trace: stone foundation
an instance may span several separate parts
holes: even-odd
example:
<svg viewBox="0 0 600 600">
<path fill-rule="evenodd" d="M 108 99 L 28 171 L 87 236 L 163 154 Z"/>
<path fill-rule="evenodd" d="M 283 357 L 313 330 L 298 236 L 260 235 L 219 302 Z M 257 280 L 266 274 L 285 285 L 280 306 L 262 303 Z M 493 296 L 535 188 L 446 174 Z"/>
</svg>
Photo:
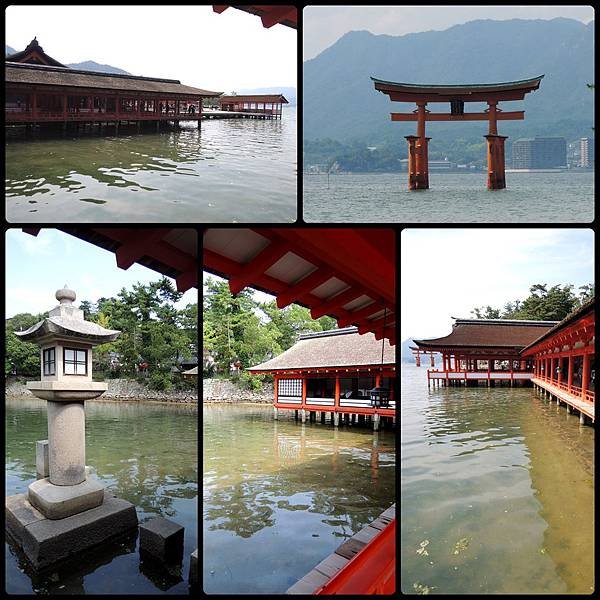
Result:
<svg viewBox="0 0 600 600">
<path fill-rule="evenodd" d="M 41 569 L 96 546 L 137 527 L 138 523 L 137 515 L 133 504 L 105 493 L 104 500 L 100 506 L 60 520 L 49 520 L 27 501 L 27 493 L 7 497 L 5 506 L 6 528 L 15 541 L 23 551 L 35 569 Z"/>
</svg>

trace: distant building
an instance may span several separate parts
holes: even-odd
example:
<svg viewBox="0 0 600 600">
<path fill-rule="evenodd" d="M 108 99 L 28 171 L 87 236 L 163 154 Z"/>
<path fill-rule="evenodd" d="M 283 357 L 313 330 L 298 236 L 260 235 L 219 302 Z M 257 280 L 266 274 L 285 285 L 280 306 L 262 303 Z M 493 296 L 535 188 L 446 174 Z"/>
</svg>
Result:
<svg viewBox="0 0 600 600">
<path fill-rule="evenodd" d="M 566 167 L 567 163 L 567 157 L 566 140 L 561 137 L 537 137 L 533 138 L 524 138 L 515 141 L 512 146 L 512 160 L 514 169 L 540 169 Z"/>
<path fill-rule="evenodd" d="M 589 138 L 585 137 L 580 139 L 580 166 L 585 168 L 589 168 L 594 167 L 594 138 Z"/>
<path fill-rule="evenodd" d="M 429 160 L 429 171 L 454 171 L 457 167 L 456 163 L 446 160 Z M 408 159 L 400 159 L 401 170 L 406 171 L 408 170 Z"/>
</svg>

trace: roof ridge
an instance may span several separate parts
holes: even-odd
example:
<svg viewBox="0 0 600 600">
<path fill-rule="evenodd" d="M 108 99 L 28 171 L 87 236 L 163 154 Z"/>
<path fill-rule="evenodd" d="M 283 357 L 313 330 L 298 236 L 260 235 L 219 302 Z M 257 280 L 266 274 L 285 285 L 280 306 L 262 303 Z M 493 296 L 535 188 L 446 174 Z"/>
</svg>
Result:
<svg viewBox="0 0 600 600">
<path fill-rule="evenodd" d="M 29 70 L 52 71 L 63 73 L 83 74 L 101 77 L 112 77 L 124 79 L 131 79 L 149 81 L 153 81 L 163 83 L 172 83 L 181 84 L 181 80 L 160 78 L 144 76 L 129 75 L 96 71 L 80 69 L 73 69 L 69 67 L 59 67 L 47 65 L 36 65 L 28 63 L 21 63 L 9 61 L 5 61 L 6 66 L 14 68 L 21 68 Z"/>
</svg>

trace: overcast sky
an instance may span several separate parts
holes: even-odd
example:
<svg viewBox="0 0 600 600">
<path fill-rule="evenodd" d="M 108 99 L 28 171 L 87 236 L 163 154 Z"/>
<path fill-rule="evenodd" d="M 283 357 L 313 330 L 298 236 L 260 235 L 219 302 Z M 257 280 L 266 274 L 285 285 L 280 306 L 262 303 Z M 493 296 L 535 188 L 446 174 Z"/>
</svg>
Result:
<svg viewBox="0 0 600 600">
<path fill-rule="evenodd" d="M 123 69 L 135 75 L 180 79 L 182 83 L 208 90 L 230 92 L 238 89 L 277 86 L 296 86 L 297 54 L 297 30 L 281 25 L 264 28 L 259 17 L 230 7 L 221 14 L 214 13 L 211 6 L 170 5 L 166 6 L 143 5 L 129 6 L 39 6 L 9 6 L 6 10 L 6 43 L 18 51 L 23 50 L 35 36 L 45 52 L 63 64 L 91 60 Z"/>
<path fill-rule="evenodd" d="M 19 229 L 9 229 L 6 233 L 6 318 L 25 312 L 35 314 L 46 311 L 56 306 L 55 292 L 65 284 L 77 293 L 76 306 L 83 300 L 94 302 L 99 298 L 114 296 L 124 287 L 130 291 L 135 283 L 147 283 L 157 281 L 161 278 L 160 274 L 136 263 L 126 270 L 117 268 L 115 254 L 55 229 L 42 229 L 36 237 L 26 233 Z M 181 309 L 190 303 L 198 302 L 198 291 L 194 288 L 186 292 L 176 306 Z"/>
<path fill-rule="evenodd" d="M 307 60 L 314 57 L 332 44 L 349 31 L 358 30 L 366 30 L 376 34 L 401 35 L 432 30 L 444 30 L 452 26 L 479 19 L 488 19 L 503 20 L 516 18 L 529 19 L 551 19 L 557 17 L 573 18 L 587 23 L 594 18 L 594 10 L 590 5 L 570 6 L 460 6 L 442 5 L 440 6 L 345 6 L 310 6 L 305 8 L 303 12 L 304 33 L 303 42 L 303 59 Z"/>
<path fill-rule="evenodd" d="M 411 337 L 424 338 L 444 336 L 451 332 L 452 317 L 474 318 L 470 311 L 475 307 L 490 305 L 501 309 L 507 301 L 527 298 L 531 285 L 538 283 L 552 285 L 573 284 L 577 287 L 592 282 L 594 277 L 593 250 L 593 231 L 588 229 L 404 229 L 401 234 L 401 340 Z"/>
</svg>

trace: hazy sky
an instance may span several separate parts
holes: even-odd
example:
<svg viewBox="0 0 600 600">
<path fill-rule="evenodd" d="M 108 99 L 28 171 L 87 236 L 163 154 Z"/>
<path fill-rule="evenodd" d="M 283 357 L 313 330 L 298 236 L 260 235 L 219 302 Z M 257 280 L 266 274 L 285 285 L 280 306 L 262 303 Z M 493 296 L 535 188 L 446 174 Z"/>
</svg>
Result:
<svg viewBox="0 0 600 600">
<path fill-rule="evenodd" d="M 570 6 L 455 6 L 442 5 L 438 6 L 346 6 L 316 6 L 306 7 L 303 12 L 304 33 L 303 42 L 303 59 L 307 60 L 314 57 L 332 44 L 349 31 L 358 30 L 366 30 L 376 34 L 400 35 L 431 30 L 444 30 L 452 26 L 479 19 L 488 19 L 503 20 L 516 18 L 529 19 L 549 19 L 557 17 L 564 17 L 576 19 L 586 23 L 594 18 L 594 10 L 590 5 Z"/>
<path fill-rule="evenodd" d="M 474 318 L 470 311 L 475 307 L 487 306 L 502 308 L 507 301 L 527 298 L 531 285 L 538 283 L 552 285 L 573 284 L 577 287 L 592 282 L 594 277 L 593 250 L 593 231 L 588 229 L 404 229 L 401 235 L 401 340 L 414 336 L 424 338 L 444 336 L 451 332 L 452 317 Z"/>
<path fill-rule="evenodd" d="M 214 13 L 211 6 L 170 5 L 166 6 L 141 5 L 131 6 L 55 6 L 39 5 L 34 7 L 26 6 L 9 6 L 6 10 L 6 43 L 18 51 L 23 50 L 35 35 L 46 53 L 62 63 L 73 63 L 91 60 L 121 68 L 135 75 L 180 79 L 182 83 L 208 90 L 230 92 L 238 89 L 275 86 L 296 86 L 297 54 L 297 32 L 281 24 L 265 29 L 259 17 L 231 8 L 220 14 Z"/>
<path fill-rule="evenodd" d="M 161 274 L 136 263 L 126 270 L 117 268 L 115 254 L 55 229 L 42 229 L 36 237 L 17 229 L 9 229 L 6 234 L 6 317 L 10 318 L 16 314 L 26 312 L 34 314 L 46 311 L 58 304 L 53 294 L 65 284 L 77 293 L 76 306 L 83 300 L 95 302 L 98 298 L 115 296 L 123 287 L 130 290 L 134 283 L 147 283 L 160 280 Z M 176 306 L 180 308 L 198 301 L 198 291 L 193 288 L 186 292 Z"/>
</svg>

